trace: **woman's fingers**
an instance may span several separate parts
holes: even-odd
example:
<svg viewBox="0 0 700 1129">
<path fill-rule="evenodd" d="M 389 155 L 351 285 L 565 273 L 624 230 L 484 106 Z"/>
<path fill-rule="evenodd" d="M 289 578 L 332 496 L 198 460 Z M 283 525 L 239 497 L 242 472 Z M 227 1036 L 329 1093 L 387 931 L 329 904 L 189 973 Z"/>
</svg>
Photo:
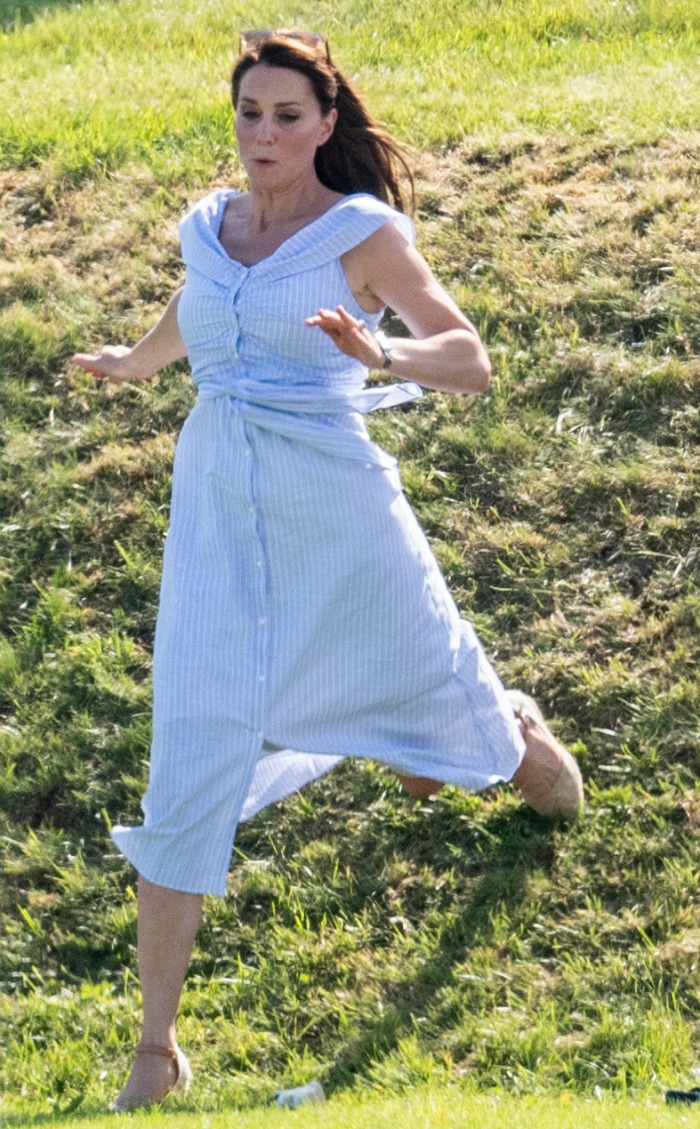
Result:
<svg viewBox="0 0 700 1129">
<path fill-rule="evenodd" d="M 104 368 L 101 365 L 99 354 L 75 353 L 71 359 L 73 364 L 91 374 L 97 376 L 102 376 L 106 375 Z"/>
<path fill-rule="evenodd" d="M 339 316 L 337 312 L 325 309 L 319 309 L 318 313 L 306 319 L 306 325 L 318 326 L 328 332 L 332 329 L 337 330 L 341 324 Z"/>
<path fill-rule="evenodd" d="M 130 377 L 124 370 L 123 360 L 132 352 L 129 347 L 121 345 L 105 346 L 95 353 L 75 353 L 71 359 L 73 364 L 94 376 L 100 378 L 105 378 L 112 382 L 118 383 Z"/>
<path fill-rule="evenodd" d="M 369 367 L 374 367 L 378 364 L 377 351 L 379 347 L 373 334 L 362 319 L 354 317 L 340 304 L 335 310 L 320 309 L 316 314 L 306 319 L 306 325 L 318 327 L 330 337 L 338 348 L 347 355 L 356 358 Z"/>
<path fill-rule="evenodd" d="M 353 339 L 358 340 L 366 340 L 367 334 L 371 335 L 364 320 L 356 318 L 352 315 L 340 304 L 334 312 L 339 328 L 350 334 Z"/>
</svg>

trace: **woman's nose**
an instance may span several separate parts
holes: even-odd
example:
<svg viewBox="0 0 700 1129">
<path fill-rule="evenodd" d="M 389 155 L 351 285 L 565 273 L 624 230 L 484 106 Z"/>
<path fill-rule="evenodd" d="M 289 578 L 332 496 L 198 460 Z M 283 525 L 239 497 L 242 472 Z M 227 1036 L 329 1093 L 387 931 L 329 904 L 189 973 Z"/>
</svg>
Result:
<svg viewBox="0 0 700 1129">
<path fill-rule="evenodd" d="M 271 116 L 261 115 L 257 124 L 257 138 L 264 141 L 269 140 L 272 138 L 274 130 L 274 123 Z"/>
</svg>

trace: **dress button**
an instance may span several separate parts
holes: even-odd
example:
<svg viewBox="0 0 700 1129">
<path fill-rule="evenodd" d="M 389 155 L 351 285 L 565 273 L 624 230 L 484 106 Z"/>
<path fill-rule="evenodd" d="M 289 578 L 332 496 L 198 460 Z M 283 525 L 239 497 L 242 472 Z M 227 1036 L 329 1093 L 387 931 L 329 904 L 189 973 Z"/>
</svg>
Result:
<svg viewBox="0 0 700 1129">
<path fill-rule="evenodd" d="M 259 625 L 264 625 L 267 623 L 267 619 L 265 616 L 261 616 L 258 620 Z"/>
<path fill-rule="evenodd" d="M 260 569 L 263 567 L 263 561 L 261 560 L 257 560 L 256 562 L 256 566 L 259 570 Z"/>
</svg>

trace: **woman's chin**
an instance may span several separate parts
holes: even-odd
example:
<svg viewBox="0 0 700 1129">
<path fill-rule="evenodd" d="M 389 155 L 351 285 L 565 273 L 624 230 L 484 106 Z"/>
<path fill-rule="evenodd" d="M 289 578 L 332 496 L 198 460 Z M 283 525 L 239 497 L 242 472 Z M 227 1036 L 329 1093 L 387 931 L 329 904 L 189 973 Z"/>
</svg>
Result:
<svg viewBox="0 0 700 1129">
<path fill-rule="evenodd" d="M 259 180 L 266 184 L 272 180 L 277 180 L 281 182 L 283 179 L 283 172 L 278 162 L 261 160 L 259 161 L 252 161 L 247 164 L 246 169 L 249 181 L 253 183 Z"/>
</svg>

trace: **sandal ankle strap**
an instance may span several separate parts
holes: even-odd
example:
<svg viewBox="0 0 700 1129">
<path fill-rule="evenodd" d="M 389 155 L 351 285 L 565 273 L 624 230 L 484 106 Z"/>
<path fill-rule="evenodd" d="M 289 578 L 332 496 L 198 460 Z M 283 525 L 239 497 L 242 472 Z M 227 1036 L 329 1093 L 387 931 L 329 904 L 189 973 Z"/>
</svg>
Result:
<svg viewBox="0 0 700 1129">
<path fill-rule="evenodd" d="M 518 706 L 513 708 L 513 711 L 517 720 L 521 722 L 526 730 L 532 729 L 540 724 L 539 719 L 524 707 Z"/>
<path fill-rule="evenodd" d="M 517 720 L 521 721 L 526 731 L 537 727 L 545 730 L 547 726 L 538 704 L 529 696 L 519 691 L 506 691 L 506 696 Z"/>
<path fill-rule="evenodd" d="M 149 1054 L 153 1054 L 170 1059 L 177 1067 L 178 1063 L 178 1058 L 176 1050 L 172 1047 L 167 1047 L 160 1045 L 139 1043 L 135 1049 L 135 1055 Z"/>
</svg>

